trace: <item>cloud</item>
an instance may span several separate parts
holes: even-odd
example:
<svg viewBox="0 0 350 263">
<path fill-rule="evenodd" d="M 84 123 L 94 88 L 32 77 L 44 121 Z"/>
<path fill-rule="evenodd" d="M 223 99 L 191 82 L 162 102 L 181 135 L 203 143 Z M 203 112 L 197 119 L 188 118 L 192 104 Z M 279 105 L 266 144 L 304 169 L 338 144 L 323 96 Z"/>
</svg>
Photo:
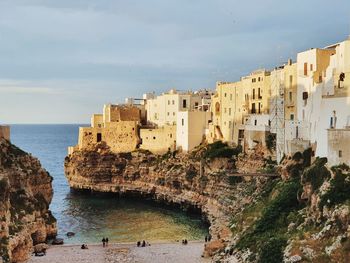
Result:
<svg viewBox="0 0 350 263">
<path fill-rule="evenodd" d="M 0 8 L 0 111 L 6 120 L 45 122 L 54 122 L 58 119 L 62 122 L 83 122 L 90 113 L 99 109 L 104 102 L 123 101 L 124 97 L 138 97 L 147 91 L 161 92 L 171 87 L 182 89 L 214 88 L 216 80 L 235 81 L 256 68 L 272 68 L 300 52 L 311 47 L 322 47 L 346 38 L 349 31 L 350 2 L 346 0 L 337 0 L 337 5 L 343 8 L 329 8 L 329 4 L 323 4 L 318 0 L 303 1 L 251 0 L 244 1 L 232 0 L 150 0 L 146 1 L 132 0 L 24 0 L 1 0 Z M 16 105 L 18 112 L 12 110 L 10 105 Z M 30 115 L 27 107 L 31 107 Z"/>
</svg>

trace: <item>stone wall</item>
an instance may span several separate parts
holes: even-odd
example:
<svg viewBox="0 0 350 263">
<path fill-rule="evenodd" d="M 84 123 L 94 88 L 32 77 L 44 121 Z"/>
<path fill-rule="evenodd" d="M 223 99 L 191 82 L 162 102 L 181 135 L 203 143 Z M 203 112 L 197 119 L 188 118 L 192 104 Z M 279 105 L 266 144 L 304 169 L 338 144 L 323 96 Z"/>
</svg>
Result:
<svg viewBox="0 0 350 263">
<path fill-rule="evenodd" d="M 0 138 L 3 138 L 9 141 L 10 141 L 10 126 L 0 126 Z"/>
<path fill-rule="evenodd" d="M 108 105 L 106 109 L 109 113 L 109 122 L 124 121 L 141 121 L 141 110 L 138 108 L 134 106 L 124 105 L 123 106 L 119 105 Z"/>
<path fill-rule="evenodd" d="M 350 166 L 350 147 L 349 149 L 350 141 L 350 128 L 346 129 L 328 129 L 328 163 L 330 166 L 345 163 Z"/>
<path fill-rule="evenodd" d="M 159 128 L 145 129 L 140 129 L 140 137 L 142 142 L 140 146 L 141 149 L 149 150 L 153 153 L 161 154 L 166 152 L 169 150 L 175 150 L 176 146 L 176 126 L 174 125 L 167 125 Z"/>
<path fill-rule="evenodd" d="M 103 141 L 110 147 L 113 152 L 128 152 L 132 151 L 136 149 L 140 141 L 137 130 L 138 128 L 138 122 L 132 121 L 120 121 L 116 122 L 105 123 L 106 127 L 102 128 L 96 127 L 79 127 L 79 139 L 78 148 L 81 150 L 90 148 L 94 146 L 101 141 Z M 70 153 L 76 148 L 69 149 Z"/>
</svg>

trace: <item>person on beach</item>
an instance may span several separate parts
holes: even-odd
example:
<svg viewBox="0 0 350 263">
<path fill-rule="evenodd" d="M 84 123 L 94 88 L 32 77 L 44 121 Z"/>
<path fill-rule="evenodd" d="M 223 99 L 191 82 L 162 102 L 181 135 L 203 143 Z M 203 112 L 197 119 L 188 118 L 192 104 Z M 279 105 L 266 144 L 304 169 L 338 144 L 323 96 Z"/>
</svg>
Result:
<svg viewBox="0 0 350 263">
<path fill-rule="evenodd" d="M 105 246 L 106 238 L 105 240 L 104 236 L 102 240 L 103 246 L 104 248 Z"/>
<path fill-rule="evenodd" d="M 206 234 L 205 239 L 205 243 L 209 242 L 208 241 L 208 238 Z"/>
<path fill-rule="evenodd" d="M 108 236 L 105 240 L 106 242 L 106 246 L 108 246 L 109 238 L 108 240 Z"/>
<path fill-rule="evenodd" d="M 142 242 L 142 247 L 145 247 L 146 245 L 146 243 L 144 239 Z"/>
<path fill-rule="evenodd" d="M 140 247 L 141 245 L 141 241 L 138 241 L 137 243 L 137 247 Z"/>
</svg>

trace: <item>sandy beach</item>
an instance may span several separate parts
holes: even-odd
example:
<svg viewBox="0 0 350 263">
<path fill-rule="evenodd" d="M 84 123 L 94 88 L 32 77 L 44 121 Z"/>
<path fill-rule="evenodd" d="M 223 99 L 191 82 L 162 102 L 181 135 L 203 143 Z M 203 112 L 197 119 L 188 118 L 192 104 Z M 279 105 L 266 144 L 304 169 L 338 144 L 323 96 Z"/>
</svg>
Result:
<svg viewBox="0 0 350 263">
<path fill-rule="evenodd" d="M 156 243 L 146 247 L 138 247 L 134 244 L 109 244 L 109 246 L 104 248 L 99 244 L 94 244 L 88 245 L 89 249 L 83 250 L 81 249 L 81 245 L 72 245 L 50 246 L 45 257 L 38 257 L 33 256 L 26 263 L 61 263 L 65 262 L 84 263 L 109 262 L 152 263 L 187 263 L 197 263 L 210 262 L 210 260 L 202 258 L 201 255 L 203 251 L 203 242 L 194 241 L 187 244 L 189 245 L 182 245 L 181 242 L 175 243 Z"/>
</svg>

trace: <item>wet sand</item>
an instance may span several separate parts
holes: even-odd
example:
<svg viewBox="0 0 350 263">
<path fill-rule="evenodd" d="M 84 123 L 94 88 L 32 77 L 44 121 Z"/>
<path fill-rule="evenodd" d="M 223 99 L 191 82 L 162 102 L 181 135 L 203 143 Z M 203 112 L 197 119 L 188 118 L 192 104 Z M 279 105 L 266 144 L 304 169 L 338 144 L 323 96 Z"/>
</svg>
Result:
<svg viewBox="0 0 350 263">
<path fill-rule="evenodd" d="M 155 243 L 150 246 L 144 247 L 138 247 L 134 244 L 109 244 L 109 246 L 104 248 L 99 244 L 92 244 L 88 245 L 88 249 L 82 250 L 80 245 L 72 245 L 50 246 L 45 257 L 38 257 L 32 256 L 26 263 L 44 263 L 48 262 L 53 263 L 87 263 L 108 262 L 147 263 L 193 263 L 197 263 L 210 262 L 210 260 L 201 257 L 203 251 L 204 243 L 198 241 L 188 242 L 188 245 L 182 245 L 181 242 L 171 243 Z"/>
</svg>

